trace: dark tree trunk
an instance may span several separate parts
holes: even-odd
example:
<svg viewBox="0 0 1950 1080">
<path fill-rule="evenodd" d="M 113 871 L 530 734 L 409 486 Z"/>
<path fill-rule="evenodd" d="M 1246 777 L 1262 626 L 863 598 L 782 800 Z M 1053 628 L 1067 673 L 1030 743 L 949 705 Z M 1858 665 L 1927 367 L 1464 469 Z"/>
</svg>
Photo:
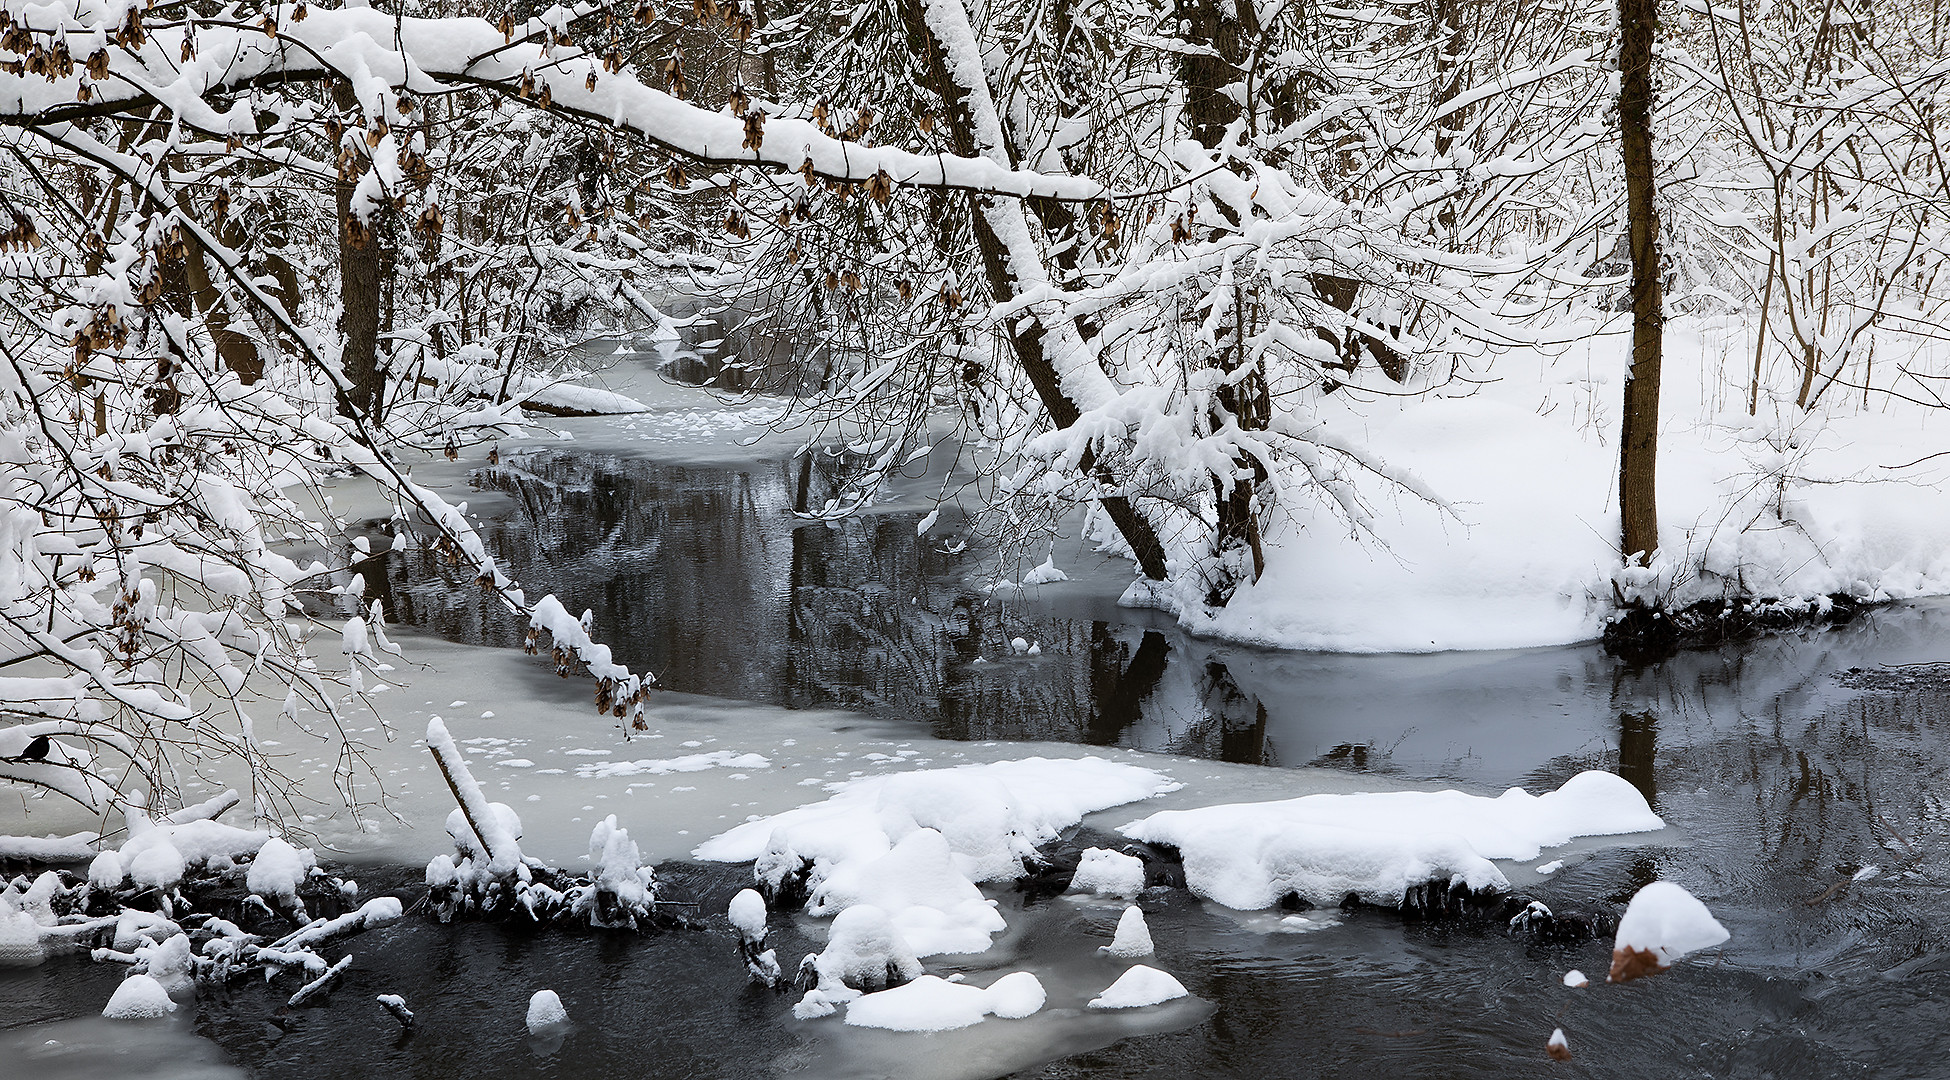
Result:
<svg viewBox="0 0 1950 1080">
<path fill-rule="evenodd" d="M 360 173 L 343 170 L 335 188 L 338 219 L 342 349 L 341 366 L 350 388 L 338 400 L 339 412 L 349 417 L 363 416 L 378 424 L 381 382 L 377 359 L 378 338 L 381 313 L 382 256 L 376 212 L 371 220 L 361 224 L 352 214 L 352 199 Z M 359 111 L 348 82 L 335 85 L 334 100 L 349 124 Z"/>
<path fill-rule="evenodd" d="M 1642 557 L 1648 563 L 1659 546 L 1656 498 L 1656 462 L 1664 320 L 1652 138 L 1653 88 L 1651 74 L 1653 49 L 1658 29 L 1658 0 L 1618 0 L 1621 26 L 1619 122 L 1627 192 L 1633 322 L 1631 365 L 1623 396 L 1619 495 L 1622 524 L 1622 556 L 1630 564 Z"/>
<path fill-rule="evenodd" d="M 945 51 L 928 26 L 919 0 L 903 0 L 900 7 L 912 54 L 925 58 L 930 86 L 943 96 L 945 126 L 958 156 L 979 157 L 973 115 L 964 92 L 948 73 Z M 1069 428 L 1080 418 L 1080 410 L 1062 389 L 1060 377 L 1044 348 L 1044 329 L 1033 317 L 1016 319 L 1006 332 L 1015 353 L 1052 422 L 1059 428 Z M 1131 550 L 1145 575 L 1154 581 L 1163 581 L 1167 572 L 1163 547 L 1149 521 L 1122 495 L 1105 495 L 1098 501 Z M 981 208 L 982 195 L 970 195 L 976 209 L 972 216 L 974 234 L 991 294 L 997 302 L 1006 302 L 1015 296 L 1015 279 L 1010 271 L 1004 242 L 996 235 Z M 1081 466 L 1108 487 L 1114 479 L 1108 468 L 1087 454 Z"/>
<path fill-rule="evenodd" d="M 1252 15 L 1252 5 L 1222 5 L 1216 0 L 1182 0 L 1177 10 L 1190 50 L 1179 55 L 1179 77 L 1186 91 L 1186 117 L 1193 137 L 1208 149 L 1216 149 L 1242 110 L 1226 88 L 1242 79 L 1248 45 L 1258 34 L 1258 26 L 1244 24 L 1237 15 Z M 1265 567 L 1258 526 L 1257 492 L 1268 478 L 1264 465 L 1242 454 L 1234 459 L 1232 477 L 1213 477 L 1217 525 L 1211 548 L 1221 563 L 1208 591 L 1206 603 L 1219 607 L 1228 602 L 1241 580 L 1225 565 L 1241 550 L 1250 554 L 1250 581 L 1257 581 Z M 1233 318 L 1216 343 L 1215 359 L 1228 376 L 1217 395 L 1219 415 L 1214 417 L 1215 426 L 1229 418 L 1244 431 L 1265 431 L 1271 419 L 1270 392 L 1262 361 L 1247 357 L 1249 298 L 1237 289 L 1232 298 Z"/>
</svg>

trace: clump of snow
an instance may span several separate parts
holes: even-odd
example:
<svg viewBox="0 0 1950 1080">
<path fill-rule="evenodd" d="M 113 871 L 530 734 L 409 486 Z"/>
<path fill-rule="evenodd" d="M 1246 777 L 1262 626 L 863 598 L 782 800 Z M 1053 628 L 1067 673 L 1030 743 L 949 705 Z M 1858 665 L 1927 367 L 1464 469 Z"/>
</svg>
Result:
<svg viewBox="0 0 1950 1080">
<path fill-rule="evenodd" d="M 1052 550 L 1048 558 L 1023 576 L 1020 583 L 1024 586 L 1036 586 L 1068 580 L 1069 576 L 1054 565 L 1054 551 Z"/>
<path fill-rule="evenodd" d="M 270 900 L 278 900 L 290 905 L 296 901 L 298 888 L 306 879 L 316 861 L 310 849 L 297 848 L 281 838 L 271 838 L 263 846 L 252 861 L 246 876 L 246 887 L 253 893 Z"/>
<path fill-rule="evenodd" d="M 1176 789 L 1178 785 L 1160 772 L 1092 757 L 1073 759 L 1028 759 L 879 776 L 840 783 L 830 799 L 741 825 L 698 846 L 692 854 L 705 861 L 752 861 L 761 888 L 779 898 L 804 897 L 813 915 L 833 914 L 862 903 L 881 908 L 919 955 L 983 950 L 1005 923 L 975 885 L 1016 878 L 1037 847 L 1092 812 Z"/>
<path fill-rule="evenodd" d="M 116 850 L 111 849 L 103 851 L 91 861 L 88 873 L 88 881 L 92 890 L 111 891 L 119 887 L 128 875 L 120 855 Z"/>
<path fill-rule="evenodd" d="M 1705 905 L 1684 888 L 1672 882 L 1656 881 L 1637 891 L 1621 918 L 1615 939 L 1610 981 L 1621 982 L 1669 968 L 1674 961 L 1696 951 L 1718 945 L 1728 940 L 1731 934 L 1715 919 Z"/>
<path fill-rule="evenodd" d="M 126 1020 L 141 1020 L 161 1018 L 174 1011 L 177 1006 L 160 982 L 146 974 L 133 974 L 126 978 L 116 989 L 103 1011 L 103 1016 L 109 1019 Z"/>
<path fill-rule="evenodd" d="M 1561 1028 L 1555 1028 L 1547 1042 L 1547 1054 L 1551 1059 L 1559 1061 L 1568 1061 L 1572 1057 L 1566 1035 Z"/>
<path fill-rule="evenodd" d="M 826 949 L 817 954 L 807 956 L 802 963 L 800 977 L 802 984 L 812 983 L 812 989 L 830 994 L 843 988 L 871 992 L 910 982 L 923 971 L 916 953 L 882 909 L 863 903 L 840 912 L 831 923 Z"/>
<path fill-rule="evenodd" d="M 38 923 L 30 914 L 10 909 L 0 903 L 0 967 L 29 967 L 39 965 L 45 957 Z"/>
<path fill-rule="evenodd" d="M 170 995 L 183 995 L 193 991 L 191 943 L 188 935 L 178 934 L 166 939 L 159 944 L 141 946 L 136 952 L 137 959 L 145 966 L 145 973 L 156 981 Z"/>
<path fill-rule="evenodd" d="M 744 942 L 758 942 L 763 940 L 767 931 L 767 909 L 762 895 L 752 889 L 746 889 L 739 892 L 730 903 L 726 914 Z"/>
<path fill-rule="evenodd" d="M 812 892 L 806 911 L 816 916 L 842 913 L 857 906 L 871 906 L 885 912 L 918 956 L 979 952 L 989 947 L 991 935 L 1006 928 L 1005 922 L 959 864 L 944 835 L 932 829 L 918 828 L 908 832 L 889 852 L 874 859 L 853 861 L 839 866 Z"/>
<path fill-rule="evenodd" d="M 1238 909 L 1264 909 L 1290 895 L 1316 906 L 1334 906 L 1350 894 L 1369 904 L 1398 905 L 1410 889 L 1430 882 L 1460 884 L 1473 891 L 1508 889 L 1508 881 L 1490 859 L 1532 859 L 1543 847 L 1560 845 L 1577 836 L 1610 835 L 1661 829 L 1665 825 L 1630 783 L 1610 773 L 1587 771 L 1569 779 L 1557 790 L 1537 797 L 1515 787 L 1494 799 L 1455 791 L 1324 794 L 1283 801 L 1225 805 L 1159 813 L 1121 827 L 1120 832 L 1132 839 L 1175 846 L 1183 854 L 1188 886 L 1199 895 Z"/>
<path fill-rule="evenodd" d="M 1189 992 L 1177 979 L 1166 972 L 1141 964 L 1130 968 L 1102 993 L 1088 1002 L 1088 1007 L 1098 1009 L 1121 1009 L 1145 1007 L 1188 996 Z"/>
<path fill-rule="evenodd" d="M 655 877 L 653 869 L 642 866 L 639 847 L 617 823 L 616 815 L 609 815 L 593 828 L 589 844 L 590 857 L 596 864 L 593 883 L 588 889 L 578 894 L 574 902 L 575 910 L 593 925 L 608 927 L 633 927 L 651 914 L 654 898 Z"/>
<path fill-rule="evenodd" d="M 1562 869 L 1565 865 L 1562 859 L 1551 861 L 1535 867 L 1535 872 L 1541 875 L 1550 875 Z"/>
<path fill-rule="evenodd" d="M 529 1001 L 526 1018 L 526 1028 L 531 1035 L 546 1035 L 555 1033 L 568 1023 L 568 1015 L 557 993 L 552 990 L 544 989 L 535 992 Z"/>
<path fill-rule="evenodd" d="M 1128 898 L 1135 897 L 1143 891 L 1145 879 L 1145 864 L 1137 857 L 1107 849 L 1092 847 L 1082 853 L 1077 870 L 1070 887 L 1071 892 L 1088 892 L 1096 895 Z"/>
<path fill-rule="evenodd" d="M 169 888 L 180 882 L 186 869 L 184 856 L 167 840 L 146 844 L 128 863 L 129 878 L 138 886 L 156 888 Z"/>
<path fill-rule="evenodd" d="M 1152 955 L 1154 950 L 1152 938 L 1141 910 L 1134 905 L 1126 908 L 1121 917 L 1115 931 L 1112 943 L 1100 949 L 1109 956 L 1124 959 L 1135 959 Z"/>
<path fill-rule="evenodd" d="M 972 1026 L 989 1015 L 1013 1019 L 1027 1017 L 1042 1009 L 1047 995 L 1039 980 L 1029 972 L 1015 972 L 1001 978 L 986 989 L 925 974 L 901 987 L 861 996 L 849 1004 L 845 1022 L 850 1025 L 913 1032 L 945 1031 Z"/>
<path fill-rule="evenodd" d="M 1563 984 L 1570 988 L 1582 988 L 1589 985 L 1589 979 L 1579 970 L 1573 969 L 1566 972 L 1563 978 Z"/>
<path fill-rule="evenodd" d="M 728 907 L 727 914 L 740 939 L 740 950 L 752 980 L 767 986 L 776 987 L 782 983 L 782 972 L 774 950 L 764 948 L 768 929 L 768 913 L 763 896 L 754 889 L 744 889 L 734 897 Z"/>
</svg>

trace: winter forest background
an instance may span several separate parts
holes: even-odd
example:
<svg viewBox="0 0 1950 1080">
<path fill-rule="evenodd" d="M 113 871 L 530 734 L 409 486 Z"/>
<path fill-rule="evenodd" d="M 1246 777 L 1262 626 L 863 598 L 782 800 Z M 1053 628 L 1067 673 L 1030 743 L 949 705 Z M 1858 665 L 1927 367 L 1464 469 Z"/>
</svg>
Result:
<svg viewBox="0 0 1950 1080">
<path fill-rule="evenodd" d="M 0 780 L 142 821 L 184 811 L 183 770 L 226 758 L 258 818 L 289 821 L 303 802 L 254 734 L 268 717 L 338 729 L 337 795 L 350 802 L 365 761 L 345 725 L 394 647 L 360 569 L 384 550 L 321 486 L 353 478 L 377 493 L 392 548 L 430 551 L 565 673 L 590 679 L 597 712 L 640 731 L 654 680 L 619 662 L 585 616 L 510 579 L 459 504 L 413 479 L 416 465 L 466 454 L 495 462 L 549 419 L 635 410 L 570 350 L 589 339 L 686 334 L 723 340 L 725 360 L 698 374 L 730 399 L 772 401 L 802 463 L 795 513 L 836 520 L 871 508 L 882 486 L 945 445 L 966 464 L 938 496 L 972 514 L 995 581 L 1058 581 L 1052 537 L 1079 536 L 1131 565 L 1125 605 L 1161 609 L 1194 634 L 1256 645 L 1363 652 L 1525 647 L 1608 638 L 1626 652 L 1950 590 L 1950 501 L 1943 497 L 1950 242 L 1950 11 L 1861 0 L 1439 0 L 1338 4 L 1293 0 L 873 0 L 828 6 L 749 0 L 514 6 L 352 0 L 340 6 L 8 0 L 0 14 L 0 471 L 7 545 L 0 553 Z M 478 789 L 438 748 L 486 884 L 511 889 L 522 858 Z M 621 848 L 567 905 L 611 922 L 650 903 Z"/>
</svg>

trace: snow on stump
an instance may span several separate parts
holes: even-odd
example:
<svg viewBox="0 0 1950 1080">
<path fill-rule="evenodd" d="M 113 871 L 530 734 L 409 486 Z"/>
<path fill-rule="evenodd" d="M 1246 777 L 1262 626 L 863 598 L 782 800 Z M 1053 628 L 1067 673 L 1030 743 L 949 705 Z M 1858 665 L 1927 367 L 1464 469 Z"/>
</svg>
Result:
<svg viewBox="0 0 1950 1080">
<path fill-rule="evenodd" d="M 160 982 L 148 975 L 136 974 L 128 977 L 118 986 L 103 1011 L 104 1018 L 120 1020 L 144 1020 L 161 1018 L 174 1011 L 177 1006 Z"/>
<path fill-rule="evenodd" d="M 860 997 L 849 1004 L 845 1022 L 850 1025 L 911 1032 L 945 1031 L 972 1026 L 990 1015 L 1008 1019 L 1026 1018 L 1043 1008 L 1047 993 L 1033 973 L 1016 972 L 1003 977 L 987 988 L 975 987 L 926 974 L 902 986 Z"/>
<path fill-rule="evenodd" d="M 1553 1060 L 1562 1062 L 1571 1060 L 1572 1056 L 1566 1035 L 1561 1028 L 1555 1028 L 1547 1043 L 1546 1051 L 1548 1057 Z"/>
<path fill-rule="evenodd" d="M 911 981 L 922 973 L 920 961 L 885 911 L 873 905 L 861 904 L 843 910 L 832 921 L 826 949 L 804 960 L 800 972 L 801 986 L 829 991 L 844 987 L 865 992 L 879 991 Z"/>
<path fill-rule="evenodd" d="M 1696 951 L 1718 945 L 1729 939 L 1730 933 L 1714 918 L 1705 905 L 1678 884 L 1660 881 L 1645 886 L 1634 896 L 1619 923 L 1608 981 L 1621 983 L 1667 970 L 1674 961 Z"/>
<path fill-rule="evenodd" d="M 1152 955 L 1154 950 L 1153 942 L 1141 910 L 1134 905 L 1126 908 L 1119 920 L 1111 945 L 1101 947 L 1100 951 L 1110 956 L 1122 959 L 1136 959 Z"/>
<path fill-rule="evenodd" d="M 1137 897 L 1143 890 L 1145 881 L 1145 865 L 1139 858 L 1108 849 L 1092 847 L 1083 852 L 1070 888 L 1072 892 L 1127 898 Z"/>
<path fill-rule="evenodd" d="M 568 1015 L 559 997 L 554 991 L 545 989 L 534 993 L 529 1001 L 526 1018 L 526 1027 L 530 1035 L 547 1036 L 559 1033 L 568 1023 Z"/>
<path fill-rule="evenodd" d="M 1141 964 L 1130 968 L 1108 988 L 1087 1004 L 1090 1009 L 1122 1009 L 1146 1007 L 1189 996 L 1189 991 L 1175 978 L 1166 972 Z"/>
<path fill-rule="evenodd" d="M 752 981 L 775 988 L 782 986 L 782 973 L 774 951 L 765 947 L 768 925 L 768 915 L 763 896 L 755 889 L 745 889 L 733 897 L 726 914 L 739 936 L 741 955 Z"/>
<path fill-rule="evenodd" d="M 1579 970 L 1573 968 L 1563 976 L 1563 984 L 1570 988 L 1583 988 L 1589 985 L 1589 978 Z"/>
</svg>

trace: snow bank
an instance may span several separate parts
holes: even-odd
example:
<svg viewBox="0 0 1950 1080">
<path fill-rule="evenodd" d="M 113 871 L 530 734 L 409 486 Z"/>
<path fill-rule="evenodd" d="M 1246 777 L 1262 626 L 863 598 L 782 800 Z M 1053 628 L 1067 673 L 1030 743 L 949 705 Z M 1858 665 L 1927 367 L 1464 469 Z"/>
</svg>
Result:
<svg viewBox="0 0 1950 1080">
<path fill-rule="evenodd" d="M 1177 979 L 1166 972 L 1141 964 L 1130 968 L 1100 995 L 1088 1002 L 1088 1007 L 1096 1009 L 1121 1009 L 1145 1007 L 1188 996 L 1189 992 Z"/>
<path fill-rule="evenodd" d="M 1071 892 L 1086 892 L 1101 896 L 1133 898 L 1144 890 L 1145 870 L 1143 860 L 1119 852 L 1094 847 L 1083 852 L 1070 888 Z"/>
<path fill-rule="evenodd" d="M 1617 445 L 1630 334 L 1607 333 L 1579 342 L 1557 355 L 1516 349 L 1476 372 L 1484 383 L 1423 396 L 1373 395 L 1351 388 L 1316 400 L 1319 429 L 1412 476 L 1452 509 L 1367 484 L 1374 539 L 1358 539 L 1337 513 L 1303 499 L 1289 500 L 1264 526 L 1265 572 L 1216 613 L 1200 604 L 1202 581 L 1175 582 L 1180 620 L 1193 632 L 1281 648 L 1361 652 L 1520 648 L 1594 639 L 1611 607 L 1611 572 L 1618 564 Z M 1873 600 L 1950 593 L 1950 501 L 1932 495 L 1950 475 L 1950 460 L 1928 458 L 1941 448 L 1941 410 L 1889 396 L 1831 393 L 1811 412 L 1765 399 L 1754 417 L 1745 408 L 1754 349 L 1750 331 L 1675 318 L 1668 327 L 1659 464 L 1660 541 L 1669 563 L 1660 583 L 1676 606 L 1733 592 L 1758 597 L 1820 598 L 1838 591 Z M 1899 336 L 1883 338 L 1883 349 L 1920 357 L 1941 349 Z"/>
<path fill-rule="evenodd" d="M 1179 786 L 1162 772 L 1091 757 L 1072 759 L 1035 758 L 866 778 L 837 784 L 832 798 L 739 826 L 700 845 L 692 854 L 705 861 L 752 862 L 761 885 L 776 896 L 803 887 L 810 913 L 827 916 L 864 903 L 882 909 L 919 956 L 982 951 L 1005 923 L 976 885 L 1018 877 L 1036 848 L 1095 811 L 1175 790 Z"/>
<path fill-rule="evenodd" d="M 1027 972 L 1016 972 L 1002 977 L 986 989 L 924 975 L 901 987 L 863 996 L 849 1004 L 845 1022 L 850 1025 L 913 1032 L 945 1031 L 972 1026 L 989 1015 L 1017 1019 L 1032 1015 L 1042 1008 L 1047 994 L 1037 977 Z"/>
<path fill-rule="evenodd" d="M 1609 981 L 1623 982 L 1669 968 L 1673 962 L 1693 952 L 1721 944 L 1729 939 L 1730 933 L 1715 919 L 1705 905 L 1681 886 L 1660 880 L 1644 887 L 1635 894 L 1618 926 Z"/>
<path fill-rule="evenodd" d="M 1490 859 L 1533 859 L 1543 847 L 1560 845 L 1577 836 L 1612 835 L 1662 829 L 1664 824 L 1630 783 L 1609 773 L 1587 771 L 1568 780 L 1557 791 L 1536 797 L 1516 787 L 1493 799 L 1455 791 L 1325 794 L 1274 802 L 1221 805 L 1182 811 L 1165 811 L 1123 826 L 1119 831 L 1132 839 L 1173 846 L 1183 854 L 1188 886 L 1198 895 L 1244 911 L 1269 907 L 1291 894 L 1314 906 L 1335 906 L 1350 894 L 1370 904 L 1399 905 L 1409 889 L 1429 882 L 1460 883 L 1473 891 L 1508 889 L 1508 881 Z"/>
</svg>

